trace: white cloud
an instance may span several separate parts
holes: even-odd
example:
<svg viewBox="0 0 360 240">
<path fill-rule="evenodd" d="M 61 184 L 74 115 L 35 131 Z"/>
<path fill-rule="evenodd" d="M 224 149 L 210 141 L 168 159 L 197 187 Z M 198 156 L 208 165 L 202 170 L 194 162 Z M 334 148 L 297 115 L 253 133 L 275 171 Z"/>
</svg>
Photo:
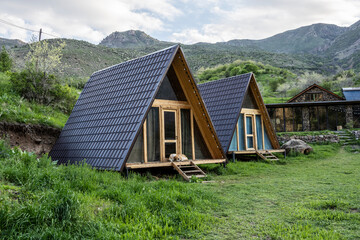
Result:
<svg viewBox="0 0 360 240">
<path fill-rule="evenodd" d="M 265 1 L 267 0 L 243 1 L 230 0 L 225 2 L 229 9 L 222 8 L 220 3 L 216 1 L 212 4 L 211 13 L 215 15 L 214 21 L 204 25 L 199 29 L 189 28 L 172 34 L 171 40 L 176 42 L 191 43 L 202 41 L 210 42 L 227 41 L 233 39 L 260 39 L 268 37 L 284 31 L 319 22 L 335 24 L 342 26 L 348 26 L 360 19 L 360 2 L 356 0 L 320 0 L 316 1 L 310 0 L 295 1 L 283 0 L 279 0 Z"/>
<path fill-rule="evenodd" d="M 41 26 L 44 32 L 54 34 L 63 37 L 81 39 L 96 43 L 109 34 L 114 31 L 123 31 L 131 29 L 139 29 L 144 31 L 150 33 L 164 29 L 164 20 L 172 20 L 177 16 L 181 15 L 181 11 L 177 9 L 167 0 L 151 0 L 145 1 L 137 0 L 133 1 L 119 0 L 92 1 L 86 0 L 82 0 L 72 1 L 68 0 L 58 1 L 49 1 L 33 0 L 30 2 L 26 0 L 17 1 L 5 1 L 1 4 L 0 13 L 0 19 L 6 20 L 22 27 L 26 27 L 38 30 Z M 0 23 L 0 32 L 4 37 L 13 38 L 18 38 L 25 41 L 29 40 L 29 34 L 22 30 L 6 25 Z"/>
<path fill-rule="evenodd" d="M 101 1 L 91 0 L 64 0 L 60 1 L 48 0 L 13 0 L 11 1 L 2 1 L 0 9 L 0 19 L 6 20 L 20 26 L 36 30 L 42 28 L 44 32 L 62 37 L 79 39 L 97 43 L 114 31 L 124 31 L 132 29 L 142 30 L 151 35 L 155 34 L 161 35 L 163 40 L 168 40 L 185 43 L 226 41 L 232 39 L 261 39 L 291 29 L 320 22 L 348 26 L 360 19 L 360 0 L 303 0 L 299 1 L 289 0 L 172 0 L 105 0 Z M 29 40 L 31 33 L 20 29 L 0 23 L 0 37 L 11 38 L 17 38 L 25 41 Z"/>
</svg>

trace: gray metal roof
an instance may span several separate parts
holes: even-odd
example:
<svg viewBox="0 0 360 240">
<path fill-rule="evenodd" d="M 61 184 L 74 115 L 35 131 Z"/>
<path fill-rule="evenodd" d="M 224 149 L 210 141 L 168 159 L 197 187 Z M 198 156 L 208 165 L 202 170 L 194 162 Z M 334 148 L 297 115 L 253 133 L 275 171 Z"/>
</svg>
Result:
<svg viewBox="0 0 360 240">
<path fill-rule="evenodd" d="M 343 88 L 342 90 L 346 100 L 348 101 L 359 100 L 360 100 L 360 87 L 356 87 L 352 88 Z"/>
<path fill-rule="evenodd" d="M 179 48 L 178 44 L 169 48 L 95 72 L 90 78 L 80 96 L 60 136 L 49 155 L 60 163 L 75 163 L 86 159 L 86 163 L 99 169 L 104 169 L 121 170 L 130 152 L 158 89 L 170 66 L 175 55 Z"/>
<path fill-rule="evenodd" d="M 225 153 L 227 152 L 240 114 L 241 108 L 245 94 L 251 79 L 252 73 L 249 73 L 241 75 L 199 84 L 198 87 L 214 126 L 220 142 Z"/>
</svg>

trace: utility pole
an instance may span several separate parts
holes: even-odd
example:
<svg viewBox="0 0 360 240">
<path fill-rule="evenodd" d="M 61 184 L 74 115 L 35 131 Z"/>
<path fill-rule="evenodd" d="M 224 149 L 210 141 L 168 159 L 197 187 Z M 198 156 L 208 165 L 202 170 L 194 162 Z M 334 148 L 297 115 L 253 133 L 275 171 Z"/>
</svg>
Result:
<svg viewBox="0 0 360 240">
<path fill-rule="evenodd" d="M 41 40 L 42 28 L 40 28 L 39 35 L 39 43 Z"/>
</svg>

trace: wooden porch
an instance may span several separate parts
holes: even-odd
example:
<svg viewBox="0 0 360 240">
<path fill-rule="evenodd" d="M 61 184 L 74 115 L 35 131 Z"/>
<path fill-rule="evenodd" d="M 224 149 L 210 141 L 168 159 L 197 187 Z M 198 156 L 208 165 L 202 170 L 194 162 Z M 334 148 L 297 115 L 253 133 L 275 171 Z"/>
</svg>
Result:
<svg viewBox="0 0 360 240">
<path fill-rule="evenodd" d="M 226 159 L 200 159 L 198 160 L 192 160 L 177 162 L 172 162 L 168 161 L 168 162 L 157 162 L 137 163 L 126 163 L 126 168 L 131 169 L 154 168 L 157 167 L 173 167 L 173 163 L 174 163 L 178 166 L 191 165 L 191 162 L 195 163 L 196 165 L 205 164 L 210 164 L 225 163 L 226 161 Z"/>
</svg>

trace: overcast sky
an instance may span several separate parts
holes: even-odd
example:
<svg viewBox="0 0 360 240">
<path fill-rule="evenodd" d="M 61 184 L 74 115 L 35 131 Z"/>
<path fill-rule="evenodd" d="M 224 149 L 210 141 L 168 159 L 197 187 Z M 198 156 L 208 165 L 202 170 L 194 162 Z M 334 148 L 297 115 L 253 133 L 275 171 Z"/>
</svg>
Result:
<svg viewBox="0 0 360 240">
<path fill-rule="evenodd" d="M 3 20 L 21 27 L 38 31 L 41 27 L 44 32 L 64 38 L 73 38 L 87 41 L 97 44 L 105 37 L 115 31 L 124 31 L 132 29 L 141 30 L 158 39 L 162 40 L 185 43 L 227 41 L 233 39 L 262 39 L 284 31 L 315 23 L 328 23 L 343 26 L 348 26 L 360 20 L 360 0 L 200 0 L 103 0 L 99 1 L 91 0 L 0 0 L 0 37 L 30 41 L 31 35 L 36 33 L 2 23 Z M 50 38 L 52 36 L 42 35 Z"/>
</svg>

